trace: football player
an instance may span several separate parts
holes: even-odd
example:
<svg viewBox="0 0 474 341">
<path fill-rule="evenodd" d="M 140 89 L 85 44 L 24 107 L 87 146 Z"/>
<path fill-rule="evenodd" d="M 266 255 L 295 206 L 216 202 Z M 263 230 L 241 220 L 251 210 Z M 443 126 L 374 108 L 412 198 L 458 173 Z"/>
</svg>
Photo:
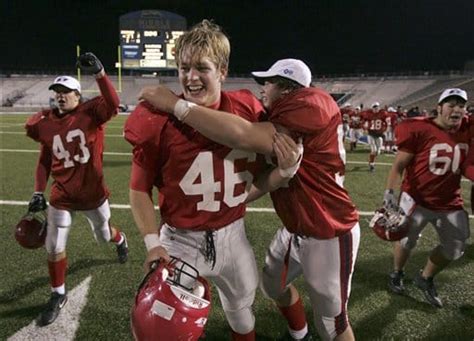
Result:
<svg viewBox="0 0 474 341">
<path fill-rule="evenodd" d="M 391 107 L 390 106 L 387 110 L 387 116 L 386 118 L 387 128 L 384 134 L 384 149 L 385 153 L 392 153 L 395 151 L 394 148 L 394 130 L 396 126 L 398 123 L 398 115 L 395 108 Z"/>
<path fill-rule="evenodd" d="M 355 112 L 351 104 L 352 103 L 345 103 L 341 109 L 340 109 L 342 117 L 343 127 L 343 141 L 344 143 L 345 139 L 349 132 L 349 125 L 350 119 L 354 112 Z"/>
<path fill-rule="evenodd" d="M 368 134 L 368 141 L 371 150 L 369 156 L 369 171 L 373 172 L 375 169 L 375 162 L 376 156 L 380 155 L 381 150 L 383 146 L 383 139 L 384 133 L 387 128 L 387 122 L 386 120 L 388 116 L 385 110 L 380 109 L 380 102 L 374 102 L 371 108 L 361 113 L 361 116 L 363 120 L 363 125 Z"/>
<path fill-rule="evenodd" d="M 240 117 L 199 105 L 184 111 L 179 109 L 186 104 L 163 87 L 142 94 L 143 98 L 162 110 L 174 114 L 179 120 L 196 129 L 206 136 L 230 147 L 267 154 L 271 154 L 273 137 L 276 131 L 282 131 L 295 138 L 302 138 L 304 150 L 300 168 L 286 187 L 282 187 L 270 194 L 276 211 L 284 225 L 277 232 L 267 252 L 262 278 L 262 288 L 265 294 L 272 298 L 287 321 L 289 333 L 293 339 L 303 339 L 309 337 L 303 304 L 298 292 L 292 282 L 300 275 L 304 275 L 313 309 L 314 321 L 321 339 L 353 340 L 354 336 L 349 321 L 347 310 L 352 275 L 359 245 L 360 233 L 357 211 L 343 185 L 345 166 L 345 150 L 343 144 L 343 128 L 340 111 L 336 103 L 328 93 L 321 89 L 311 87 L 311 72 L 304 62 L 294 59 L 278 60 L 268 71 L 252 73 L 257 82 L 262 85 L 261 92 L 263 105 L 269 110 L 269 122 L 251 122 Z"/>
<path fill-rule="evenodd" d="M 397 203 L 394 192 L 403 177 L 400 192 L 399 205 L 410 218 L 410 228 L 407 236 L 394 244 L 394 268 L 389 277 L 389 288 L 399 295 L 406 290 L 403 282 L 405 265 L 424 228 L 430 222 L 439 235 L 439 243 L 432 251 L 424 267 L 414 278 L 415 285 L 421 289 L 427 301 L 435 307 L 443 307 L 442 301 L 438 295 L 433 278 L 454 260 L 459 259 L 463 254 L 466 242 L 470 234 L 468 216 L 463 207 L 460 184 L 461 178 L 461 167 L 468 153 L 470 138 L 468 117 L 464 114 L 467 95 L 463 89 L 444 89 L 438 100 L 438 115 L 433 118 L 423 117 L 405 120 L 397 126 L 395 132 L 398 152 L 387 179 L 387 185 L 384 197 L 384 205 L 389 206 Z"/>
<path fill-rule="evenodd" d="M 40 317 L 40 325 L 48 325 L 54 321 L 67 300 L 65 281 L 67 265 L 66 246 L 74 214 L 78 211 L 84 213 L 97 240 L 115 243 L 120 264 L 126 262 L 128 251 L 126 235 L 110 225 L 109 192 L 104 182 L 103 169 L 104 124 L 117 114 L 119 98 L 99 59 L 93 53 L 86 53 L 78 57 L 78 66 L 82 71 L 93 72 L 102 95 L 85 102 L 82 101 L 80 84 L 75 78 L 68 76 L 58 76 L 49 87 L 55 94 L 57 108 L 44 110 L 34 115 L 27 120 L 25 127 L 27 136 L 40 143 L 40 154 L 35 174 L 35 191 L 29 205 L 29 212 L 45 210 L 47 206 L 46 200 L 43 194 L 46 188 L 49 176 L 53 178 L 50 194 L 47 221 L 46 249 L 48 254 L 48 266 L 51 288 L 51 297 Z"/>
<path fill-rule="evenodd" d="M 152 261 L 161 258 L 167 260 L 170 255 L 180 258 L 197 268 L 201 276 L 214 281 L 234 340 L 254 340 L 255 336 L 252 306 L 258 282 L 258 272 L 253 251 L 247 239 L 244 226 L 245 200 L 252 187 L 257 194 L 257 187 L 252 186 L 254 176 L 261 166 L 255 152 L 234 149 L 215 143 L 175 118 L 156 110 L 146 102 L 141 102 L 131 114 L 125 125 L 125 138 L 134 146 L 130 188 L 130 200 L 135 221 L 143 237 L 148 253 L 145 263 L 147 269 Z M 176 55 L 183 100 L 179 103 L 178 111 L 185 113 L 197 105 L 230 112 L 232 116 L 241 117 L 246 121 L 257 122 L 262 118 L 264 110 L 260 102 L 247 90 L 227 92 L 220 90 L 227 75 L 230 50 L 229 40 L 219 27 L 206 19 L 178 38 L 176 45 Z M 272 134 L 280 155 L 295 156 L 290 163 L 292 167 L 285 166 L 271 170 L 270 177 L 265 177 L 258 185 L 263 192 L 267 185 L 278 185 L 294 173 L 297 159 L 296 144 L 290 139 Z M 151 194 L 153 186 L 158 187 L 161 224 L 157 225 Z"/>
<path fill-rule="evenodd" d="M 350 151 L 354 151 L 356 149 L 357 143 L 359 139 L 362 135 L 363 134 L 362 123 L 361 113 L 360 110 L 361 110 L 360 106 L 356 106 L 354 111 L 350 117 L 349 124 L 349 133 L 350 147 Z"/>
</svg>

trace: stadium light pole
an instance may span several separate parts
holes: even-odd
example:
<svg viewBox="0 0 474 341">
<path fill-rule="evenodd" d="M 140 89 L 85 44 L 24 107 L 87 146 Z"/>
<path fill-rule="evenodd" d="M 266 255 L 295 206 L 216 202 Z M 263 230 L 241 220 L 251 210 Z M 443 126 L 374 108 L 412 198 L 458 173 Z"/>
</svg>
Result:
<svg viewBox="0 0 474 341">
<path fill-rule="evenodd" d="M 80 84 L 81 80 L 81 72 L 79 67 L 77 67 L 77 78 Z M 80 55 L 80 47 L 78 44 L 76 47 L 76 61 L 77 59 Z"/>
<path fill-rule="evenodd" d="M 119 44 L 117 47 L 118 58 L 118 62 L 115 65 L 118 70 L 118 92 L 121 93 L 122 91 L 122 77 L 121 72 L 122 68 L 121 57 L 121 47 Z"/>
</svg>

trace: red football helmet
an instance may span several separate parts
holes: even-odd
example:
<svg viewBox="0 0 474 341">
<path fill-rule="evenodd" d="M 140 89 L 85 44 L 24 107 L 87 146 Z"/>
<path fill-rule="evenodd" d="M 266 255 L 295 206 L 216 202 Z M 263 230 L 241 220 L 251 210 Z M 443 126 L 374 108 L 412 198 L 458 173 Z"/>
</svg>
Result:
<svg viewBox="0 0 474 341">
<path fill-rule="evenodd" d="M 409 219 L 405 213 L 401 208 L 397 207 L 391 207 L 389 208 L 381 208 L 375 211 L 375 214 L 371 220 L 369 225 L 378 237 L 384 240 L 391 241 L 397 241 L 403 238 L 408 234 L 409 226 Z"/>
<path fill-rule="evenodd" d="M 131 310 L 131 326 L 134 339 L 138 341 L 167 340 L 197 340 L 203 333 L 211 305 L 210 291 L 208 282 L 200 276 L 196 268 L 187 263 L 173 257 L 171 261 L 167 264 L 161 261 L 156 263 L 156 267 L 147 274 L 141 284 L 136 295 L 134 304 Z"/>
<path fill-rule="evenodd" d="M 15 238 L 20 245 L 25 248 L 31 249 L 35 249 L 41 247 L 45 244 L 45 240 L 47 231 L 47 222 L 46 215 L 45 211 L 34 212 L 29 212 L 23 216 L 15 228 Z"/>
</svg>

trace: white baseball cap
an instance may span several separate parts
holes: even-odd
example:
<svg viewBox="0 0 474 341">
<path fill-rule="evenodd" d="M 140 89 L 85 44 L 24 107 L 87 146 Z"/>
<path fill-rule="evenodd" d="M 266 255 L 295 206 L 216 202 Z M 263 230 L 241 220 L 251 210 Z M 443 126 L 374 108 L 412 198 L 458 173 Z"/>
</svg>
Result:
<svg viewBox="0 0 474 341">
<path fill-rule="evenodd" d="M 390 107 L 386 110 L 389 112 L 396 112 L 396 109 L 394 107 Z"/>
<path fill-rule="evenodd" d="M 448 88 L 450 89 L 445 89 L 440 96 L 438 102 L 438 104 L 448 97 L 454 96 L 462 98 L 463 100 L 467 102 L 468 98 L 466 91 L 463 90 L 458 88 Z"/>
<path fill-rule="evenodd" d="M 57 77 L 56 77 L 53 83 L 49 86 L 49 90 L 53 90 L 59 85 L 67 88 L 71 90 L 77 90 L 80 94 L 81 92 L 81 88 L 80 84 L 77 79 L 74 78 L 69 76 L 59 76 Z"/>
<path fill-rule="evenodd" d="M 380 103 L 378 102 L 374 102 L 371 107 L 373 108 L 374 107 L 379 107 L 380 105 Z"/>
<path fill-rule="evenodd" d="M 311 72 L 309 68 L 305 63 L 300 60 L 296 59 L 283 59 L 276 62 L 266 71 L 256 71 L 252 72 L 252 74 L 258 83 L 262 85 L 264 78 L 268 78 L 278 76 L 292 80 L 305 87 L 309 87 L 311 83 L 312 77 Z"/>
</svg>

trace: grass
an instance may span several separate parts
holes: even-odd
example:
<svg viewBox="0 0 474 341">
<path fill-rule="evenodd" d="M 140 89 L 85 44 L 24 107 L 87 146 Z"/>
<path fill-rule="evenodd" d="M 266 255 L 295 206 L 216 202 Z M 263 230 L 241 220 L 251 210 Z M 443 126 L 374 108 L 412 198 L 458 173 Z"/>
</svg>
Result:
<svg viewBox="0 0 474 341">
<path fill-rule="evenodd" d="M 470 243 L 463 258 L 453 263 L 437 277 L 438 291 L 445 304 L 444 309 L 434 309 L 425 302 L 421 294 L 411 283 L 413 276 L 424 263 L 431 249 L 437 242 L 437 236 L 431 227 L 427 228 L 407 266 L 407 296 L 396 296 L 387 291 L 387 276 L 392 264 L 391 244 L 378 239 L 368 228 L 368 216 L 361 216 L 362 237 L 352 287 L 349 312 L 356 337 L 360 340 L 404 340 L 408 339 L 439 340 L 472 340 L 474 336 L 474 246 Z M 96 245 L 84 216 L 76 215 L 68 244 L 69 269 L 67 279 L 69 291 L 92 274 L 92 278 L 87 304 L 80 317 L 80 325 L 75 340 L 131 340 L 129 328 L 129 312 L 137 286 L 142 276 L 141 268 L 145 255 L 145 249 L 129 209 L 112 209 L 112 221 L 127 233 L 130 249 L 130 261 L 123 265 L 117 264 L 113 245 Z M 0 247 L 1 251 L 0 282 L 0 340 L 4 340 L 36 318 L 48 298 L 49 288 L 44 249 L 24 250 L 13 239 L 13 228 L 25 211 L 26 206 L 0 205 Z M 33 188 L 33 176 L 38 154 L 34 152 L 15 152 L 10 150 L 37 150 L 38 146 L 23 134 L 24 115 L 0 115 L 0 200 L 29 201 Z M 366 162 L 369 153 L 362 146 L 356 152 L 347 154 L 346 186 L 360 211 L 372 211 L 381 203 L 384 185 L 389 166 L 377 165 L 375 173 L 369 173 Z M 267 246 L 280 222 L 274 213 L 248 212 L 246 216 L 248 238 L 254 247 L 258 265 L 262 267 Z M 128 204 L 128 187 L 130 164 L 130 155 L 104 155 L 106 181 L 112 193 L 111 204 Z M 254 307 L 258 340 L 275 340 L 285 334 L 287 326 L 269 301 L 258 291 Z M 229 339 L 229 330 L 214 290 L 212 311 L 206 330 L 208 340 Z M 121 138 L 112 135 L 121 135 L 125 116 L 119 116 L 108 124 L 105 152 L 130 152 L 132 148 Z M 303 295 L 309 321 L 312 315 L 307 297 L 304 293 L 304 284 L 301 279 L 296 283 Z M 470 183 L 462 182 L 464 200 L 469 208 Z M 250 205 L 254 207 L 272 207 L 269 198 L 265 197 Z M 376 161 L 384 163 L 392 162 L 393 156 L 382 155 Z M 311 322 L 310 330 L 316 334 Z"/>
</svg>

